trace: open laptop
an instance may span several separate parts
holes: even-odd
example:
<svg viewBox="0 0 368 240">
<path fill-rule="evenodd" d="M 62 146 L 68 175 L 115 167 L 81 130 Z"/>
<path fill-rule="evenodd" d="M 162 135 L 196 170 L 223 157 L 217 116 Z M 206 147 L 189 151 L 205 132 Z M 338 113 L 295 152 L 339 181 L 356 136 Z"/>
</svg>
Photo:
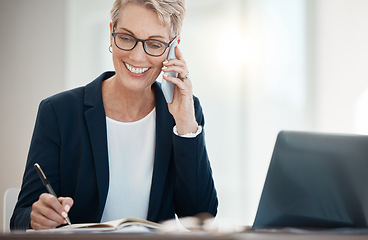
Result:
<svg viewBox="0 0 368 240">
<path fill-rule="evenodd" d="M 363 228 L 367 227 L 368 217 L 368 136 L 358 135 L 346 135 L 300 132 L 282 131 L 278 135 L 261 197 L 253 227 L 253 229 L 287 227 L 318 228 L 337 228 L 344 227 Z"/>
</svg>

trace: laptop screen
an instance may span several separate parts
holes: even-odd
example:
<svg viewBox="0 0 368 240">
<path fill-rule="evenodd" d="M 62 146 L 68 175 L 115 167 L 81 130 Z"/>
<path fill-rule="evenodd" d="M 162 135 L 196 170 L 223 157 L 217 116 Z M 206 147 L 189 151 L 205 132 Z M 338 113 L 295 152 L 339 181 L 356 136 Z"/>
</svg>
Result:
<svg viewBox="0 0 368 240">
<path fill-rule="evenodd" d="M 318 228 L 361 227 L 367 227 L 368 209 L 368 136 L 358 135 L 346 135 L 299 132 L 282 131 L 278 135 L 255 219 L 253 228 L 297 227 Z"/>
</svg>

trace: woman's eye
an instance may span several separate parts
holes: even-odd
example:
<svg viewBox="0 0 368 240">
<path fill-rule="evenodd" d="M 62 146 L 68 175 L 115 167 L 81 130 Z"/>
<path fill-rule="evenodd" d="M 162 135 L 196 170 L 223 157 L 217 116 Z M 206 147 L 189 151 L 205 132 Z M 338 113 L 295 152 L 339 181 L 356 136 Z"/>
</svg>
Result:
<svg viewBox="0 0 368 240">
<path fill-rule="evenodd" d="M 119 39 L 123 41 L 128 42 L 132 41 L 132 38 L 125 36 L 119 36 Z"/>
<path fill-rule="evenodd" d="M 151 42 L 147 43 L 148 47 L 154 49 L 158 49 L 163 48 L 163 44 L 158 42 Z"/>
</svg>

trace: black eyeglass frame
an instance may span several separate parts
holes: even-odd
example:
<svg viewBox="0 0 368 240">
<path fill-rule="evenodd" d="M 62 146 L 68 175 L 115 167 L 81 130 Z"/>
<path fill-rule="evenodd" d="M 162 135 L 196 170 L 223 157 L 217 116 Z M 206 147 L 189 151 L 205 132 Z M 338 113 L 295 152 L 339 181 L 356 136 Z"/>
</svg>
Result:
<svg viewBox="0 0 368 240">
<path fill-rule="evenodd" d="M 155 39 L 145 39 L 145 40 L 137 38 L 135 36 L 125 33 L 112 32 L 112 35 L 114 39 L 115 46 L 120 49 L 126 51 L 130 51 L 134 49 L 138 43 L 138 42 L 142 42 L 142 46 L 146 54 L 147 54 L 154 57 L 158 57 L 163 55 L 168 47 L 170 47 L 172 43 L 176 38 L 175 36 L 169 43 Z M 161 43 L 164 44 L 165 48 L 161 54 L 157 55 L 151 54 L 147 52 L 145 42 L 147 41 L 156 41 Z M 118 46 L 116 42 L 116 36 L 118 36 L 119 35 L 123 35 L 131 37 L 134 39 L 135 39 L 135 44 L 129 49 L 124 49 Z"/>
</svg>

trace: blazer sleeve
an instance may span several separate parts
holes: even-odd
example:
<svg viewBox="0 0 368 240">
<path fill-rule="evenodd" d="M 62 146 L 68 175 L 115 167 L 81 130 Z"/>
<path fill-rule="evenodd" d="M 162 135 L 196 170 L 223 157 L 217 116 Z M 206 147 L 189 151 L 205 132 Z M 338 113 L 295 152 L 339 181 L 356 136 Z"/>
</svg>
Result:
<svg viewBox="0 0 368 240">
<path fill-rule="evenodd" d="M 56 117 L 50 102 L 44 99 L 40 104 L 37 116 L 29 151 L 21 189 L 10 223 L 10 227 L 12 230 L 17 229 L 26 229 L 30 228 L 30 215 L 32 208 L 32 204 L 38 200 L 40 194 L 47 192 L 33 166 L 37 162 L 41 165 L 56 193 L 59 191 L 59 166 L 58 161 L 60 153 L 59 148 L 60 142 L 59 131 L 56 122 L 57 122 Z"/>
<path fill-rule="evenodd" d="M 204 118 L 201 106 L 198 99 L 194 96 L 194 103 L 197 123 L 203 127 L 202 132 L 194 138 L 186 138 L 178 136 L 174 133 L 173 143 L 176 173 L 175 188 L 175 211 L 179 217 L 189 216 L 193 216 L 200 213 L 209 213 L 214 216 L 217 214 L 218 200 L 208 156 L 205 143 L 204 130 Z"/>
</svg>

